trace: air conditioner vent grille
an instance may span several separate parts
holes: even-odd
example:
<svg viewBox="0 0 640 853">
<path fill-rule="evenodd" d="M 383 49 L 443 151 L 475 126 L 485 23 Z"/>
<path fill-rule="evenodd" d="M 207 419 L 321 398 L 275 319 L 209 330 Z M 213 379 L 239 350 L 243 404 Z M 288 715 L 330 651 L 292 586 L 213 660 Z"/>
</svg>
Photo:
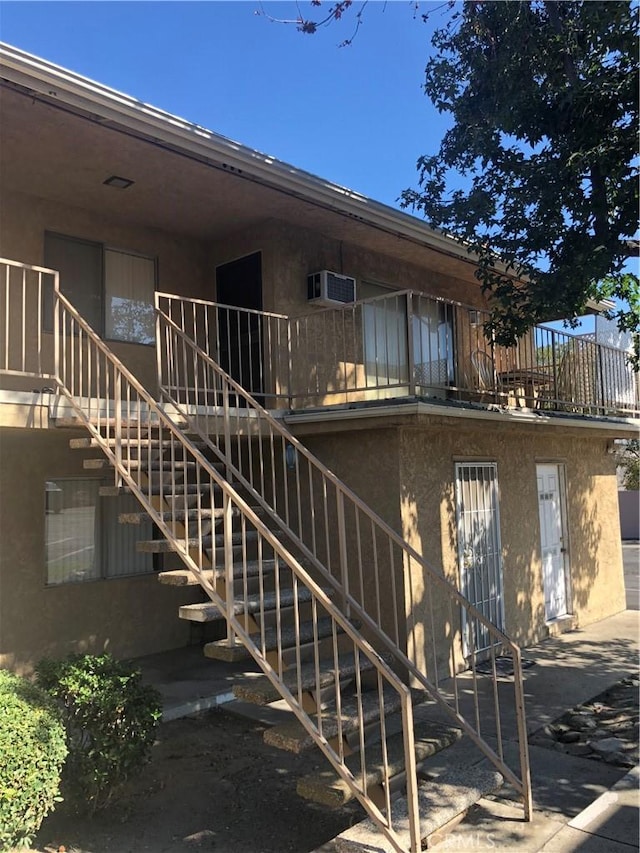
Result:
<svg viewBox="0 0 640 853">
<path fill-rule="evenodd" d="M 308 275 L 307 280 L 308 300 L 314 303 L 328 306 L 349 303 L 355 301 L 355 278 L 353 278 L 326 270 Z"/>
</svg>

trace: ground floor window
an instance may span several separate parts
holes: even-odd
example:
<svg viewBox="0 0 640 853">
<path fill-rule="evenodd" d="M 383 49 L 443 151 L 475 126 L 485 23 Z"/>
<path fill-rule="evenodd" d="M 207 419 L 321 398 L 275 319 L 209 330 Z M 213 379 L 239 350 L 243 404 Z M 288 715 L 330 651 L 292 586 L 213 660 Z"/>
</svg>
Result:
<svg viewBox="0 0 640 853">
<path fill-rule="evenodd" d="M 102 480 L 80 478 L 54 480 L 45 482 L 45 541 L 47 584 L 52 585 L 142 574 L 153 571 L 153 558 L 151 554 L 138 553 L 135 546 L 138 541 L 151 539 L 153 535 L 151 522 L 135 525 L 120 524 L 118 520 L 120 513 L 133 512 L 139 509 L 136 499 L 131 494 L 117 497 L 100 497 L 99 490 Z"/>
</svg>

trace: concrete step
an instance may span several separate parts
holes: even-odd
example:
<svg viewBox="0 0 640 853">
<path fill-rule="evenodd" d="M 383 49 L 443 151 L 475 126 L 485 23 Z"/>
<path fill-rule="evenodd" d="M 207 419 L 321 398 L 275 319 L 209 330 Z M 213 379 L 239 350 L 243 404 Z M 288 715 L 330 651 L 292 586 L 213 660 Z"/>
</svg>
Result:
<svg viewBox="0 0 640 853">
<path fill-rule="evenodd" d="M 380 719 L 380 705 L 378 689 L 361 692 L 361 702 L 354 696 L 344 697 L 339 718 L 334 709 L 328 709 L 322 712 L 322 734 L 328 740 L 337 737 L 340 731 L 344 737 L 360 728 L 359 708 L 361 707 L 362 719 L 365 724 Z M 295 753 L 300 753 L 315 746 L 315 742 L 312 736 L 295 718 L 282 724 L 266 730 L 264 734 L 265 743 Z M 391 715 L 401 710 L 401 701 L 399 693 L 391 687 L 384 687 L 383 692 L 385 717 Z M 313 717 L 315 722 L 318 717 Z"/>
<path fill-rule="evenodd" d="M 165 498 L 170 499 L 175 496 L 183 497 L 185 495 L 197 495 L 205 492 L 204 488 L 195 484 L 174 483 L 170 485 L 152 484 L 150 490 L 143 488 L 144 493 L 156 496 L 163 495 Z M 114 486 L 103 486 L 99 488 L 99 496 L 116 496 L 122 493 L 132 493 L 131 489 L 125 486 L 118 487 Z M 212 488 L 216 491 L 221 491 L 221 487 L 212 482 Z M 209 492 L 209 485 L 205 490 Z"/>
<path fill-rule="evenodd" d="M 169 460 L 154 460 L 150 462 L 146 460 L 128 459 L 125 464 L 129 470 L 141 470 L 145 472 L 175 472 L 182 476 L 186 473 L 195 471 L 200 467 L 197 462 L 188 460 L 184 461 L 177 459 L 175 461 Z M 82 460 L 84 470 L 97 470 L 108 469 L 112 467 L 112 462 L 106 456 L 100 458 Z M 220 473 L 224 472 L 226 466 L 220 462 L 209 462 L 210 466 Z"/>
<path fill-rule="evenodd" d="M 186 520 L 190 522 L 196 522 L 200 519 L 209 521 L 213 520 L 218 521 L 224 517 L 224 511 L 222 508 L 198 508 L 185 511 L 183 510 L 177 510 L 173 512 L 166 511 L 159 514 L 163 521 L 169 522 L 173 521 L 182 523 Z M 149 513 L 142 511 L 143 512 L 123 513 L 118 516 L 119 522 L 125 524 L 139 525 L 156 519 Z M 238 508 L 232 508 L 232 513 L 233 517 L 239 517 L 240 514 Z"/>
<path fill-rule="evenodd" d="M 93 437 L 71 438 L 69 442 L 70 449 L 88 449 L 101 448 L 104 443 Z M 140 445 L 142 450 L 149 449 L 160 451 L 164 450 L 170 451 L 172 442 L 155 438 L 142 437 Z M 124 447 L 138 449 L 138 440 L 136 436 L 132 438 L 122 438 L 120 443 Z M 189 443 L 197 449 L 204 452 L 208 447 L 206 442 L 199 440 L 194 440 L 189 438 Z M 116 446 L 117 442 L 116 438 L 110 438 L 106 440 L 107 446 L 112 447 Z M 181 445 L 174 441 L 174 453 L 176 453 L 181 449 Z"/>
<path fill-rule="evenodd" d="M 336 677 L 340 681 L 353 677 L 357 670 L 355 656 L 350 653 L 342 655 L 339 659 L 339 666 L 337 670 L 333 658 L 320 662 L 317 676 L 315 663 L 304 664 L 300 668 L 299 678 L 295 668 L 285 673 L 283 679 L 285 685 L 293 694 L 297 693 L 299 687 L 303 690 L 310 691 L 327 687 L 334 684 Z M 261 676 L 247 682 L 234 685 L 233 692 L 236 699 L 258 705 L 266 705 L 282 698 L 267 676 Z M 359 668 L 361 672 L 372 671 L 373 665 L 366 656 L 359 655 Z"/>
<path fill-rule="evenodd" d="M 279 636 L 275 628 L 269 628 L 264 631 L 264 635 L 258 634 L 251 634 L 252 641 L 262 650 L 268 652 L 276 650 L 280 642 L 282 648 L 291 648 L 296 644 L 296 635 L 301 646 L 311 643 L 316 639 L 320 641 L 331 637 L 333 633 L 333 620 L 328 617 L 321 617 L 315 624 L 310 621 L 300 623 L 297 636 L 293 626 L 282 626 Z M 231 647 L 226 644 L 226 639 L 205 644 L 203 651 L 205 656 L 212 659 L 234 662 L 251 659 L 251 654 L 244 646 L 239 643 Z M 345 632 L 336 625 L 336 632 L 339 636 Z M 359 627 L 358 623 L 353 623 L 355 628 Z"/>
<path fill-rule="evenodd" d="M 304 798 L 325 806 L 334 807 L 343 806 L 355 796 L 348 784 L 330 768 L 302 777 L 297 784 L 297 793 Z M 451 745 L 462 736 L 459 728 L 425 720 L 414 723 L 415 756 L 417 764 L 432 756 Z M 366 767 L 364 777 L 362 771 L 361 753 L 357 752 L 346 758 L 346 763 L 359 784 L 366 784 L 367 789 L 381 785 L 384 779 L 384 768 L 381 742 L 366 748 Z M 387 737 L 386 744 L 387 765 L 390 777 L 398 776 L 404 774 L 405 766 L 404 741 L 402 731 Z"/>
<path fill-rule="evenodd" d="M 262 597 L 258 594 L 249 595 L 245 600 L 239 599 L 234 602 L 234 615 L 240 615 L 247 613 L 253 615 L 263 612 L 275 610 L 278 599 L 276 592 L 267 592 Z M 210 622 L 224 619 L 224 615 L 217 605 L 210 601 L 180 606 L 178 613 L 179 617 L 186 620 L 197 622 Z M 279 597 L 280 607 L 285 608 L 293 606 L 296 597 L 292 588 L 280 589 Z M 306 588 L 299 588 L 297 596 L 298 603 L 304 603 L 312 600 L 312 592 Z M 325 595 L 331 595 L 332 591 L 324 589 Z"/>
<path fill-rule="evenodd" d="M 175 542 L 163 539 L 136 542 L 136 551 L 145 553 L 169 553 L 177 550 L 185 544 L 184 539 L 180 538 Z M 187 547 L 198 548 L 201 544 L 204 549 L 210 549 L 214 547 L 219 550 L 224 547 L 224 533 L 214 535 L 203 535 L 201 539 L 195 538 L 187 539 Z M 259 538 L 258 532 L 254 530 L 244 532 L 233 532 L 231 546 L 238 549 L 245 544 L 251 544 L 257 542 Z M 279 531 L 272 531 L 272 535 L 278 538 L 284 535 Z M 266 541 L 264 547 L 269 547 Z"/>
<path fill-rule="evenodd" d="M 241 563 L 234 564 L 234 579 L 240 579 L 244 577 L 250 578 L 257 577 L 261 574 L 266 575 L 274 574 L 275 568 L 275 560 L 268 560 L 256 561 L 247 561 L 246 566 Z M 198 586 L 199 582 L 194 573 L 187 569 L 176 569 L 178 570 L 158 572 L 157 578 L 161 583 L 174 586 Z M 217 579 L 224 578 L 225 574 L 223 570 L 203 570 L 203 578 L 211 582 Z"/>
<path fill-rule="evenodd" d="M 447 831 L 463 818 L 469 808 L 484 796 L 499 788 L 504 780 L 497 771 L 475 766 L 465 768 L 454 768 L 433 780 L 419 782 L 418 795 L 422 849 L 427 849 L 442 840 Z M 394 849 L 372 820 L 368 819 L 339 834 L 333 843 L 337 853 L 370 853 L 374 850 L 378 853 L 393 853 Z M 401 843 L 407 851 L 410 847 L 410 837 L 408 821 L 408 806 L 405 796 L 392 800 L 391 811 L 392 824 L 398 835 Z"/>
</svg>

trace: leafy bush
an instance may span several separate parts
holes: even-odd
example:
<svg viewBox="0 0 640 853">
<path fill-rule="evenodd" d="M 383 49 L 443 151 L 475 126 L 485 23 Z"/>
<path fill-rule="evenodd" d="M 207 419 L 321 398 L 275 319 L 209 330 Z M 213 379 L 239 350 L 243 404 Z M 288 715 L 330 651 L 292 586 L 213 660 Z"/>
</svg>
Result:
<svg viewBox="0 0 640 853">
<path fill-rule="evenodd" d="M 140 672 L 124 662 L 116 661 L 110 654 L 100 655 L 74 655 L 62 661 L 43 659 L 36 668 L 37 682 L 60 703 L 67 734 L 69 753 L 63 776 L 63 792 L 78 809 L 94 811 L 107 805 L 128 778 L 138 772 L 150 757 L 155 728 L 161 716 L 160 694 L 153 688 L 142 684 Z"/>
<path fill-rule="evenodd" d="M 28 844 L 58 799 L 61 771 L 67 752 L 65 733 L 57 708 L 44 691 L 3 669 L 0 673 L 0 849 L 7 850 L 14 846 Z"/>
</svg>

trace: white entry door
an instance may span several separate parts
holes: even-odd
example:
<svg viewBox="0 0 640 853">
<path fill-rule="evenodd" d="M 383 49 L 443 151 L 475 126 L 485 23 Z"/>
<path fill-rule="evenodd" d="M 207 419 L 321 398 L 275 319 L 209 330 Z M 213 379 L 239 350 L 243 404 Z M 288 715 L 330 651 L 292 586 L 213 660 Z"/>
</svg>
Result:
<svg viewBox="0 0 640 853">
<path fill-rule="evenodd" d="M 456 496 L 459 568 L 461 581 L 461 591 L 478 609 L 484 617 L 500 629 L 504 631 L 503 579 L 497 475 L 497 463 L 456 464 Z M 491 637 L 486 627 L 478 620 L 462 620 L 464 655 L 488 649 L 491 645 Z"/>
<path fill-rule="evenodd" d="M 555 619 L 568 613 L 567 579 L 567 553 L 565 531 L 562 468 L 556 464 L 538 464 L 537 469 L 538 501 L 539 509 L 545 604 L 545 615 L 547 620 Z"/>
</svg>

